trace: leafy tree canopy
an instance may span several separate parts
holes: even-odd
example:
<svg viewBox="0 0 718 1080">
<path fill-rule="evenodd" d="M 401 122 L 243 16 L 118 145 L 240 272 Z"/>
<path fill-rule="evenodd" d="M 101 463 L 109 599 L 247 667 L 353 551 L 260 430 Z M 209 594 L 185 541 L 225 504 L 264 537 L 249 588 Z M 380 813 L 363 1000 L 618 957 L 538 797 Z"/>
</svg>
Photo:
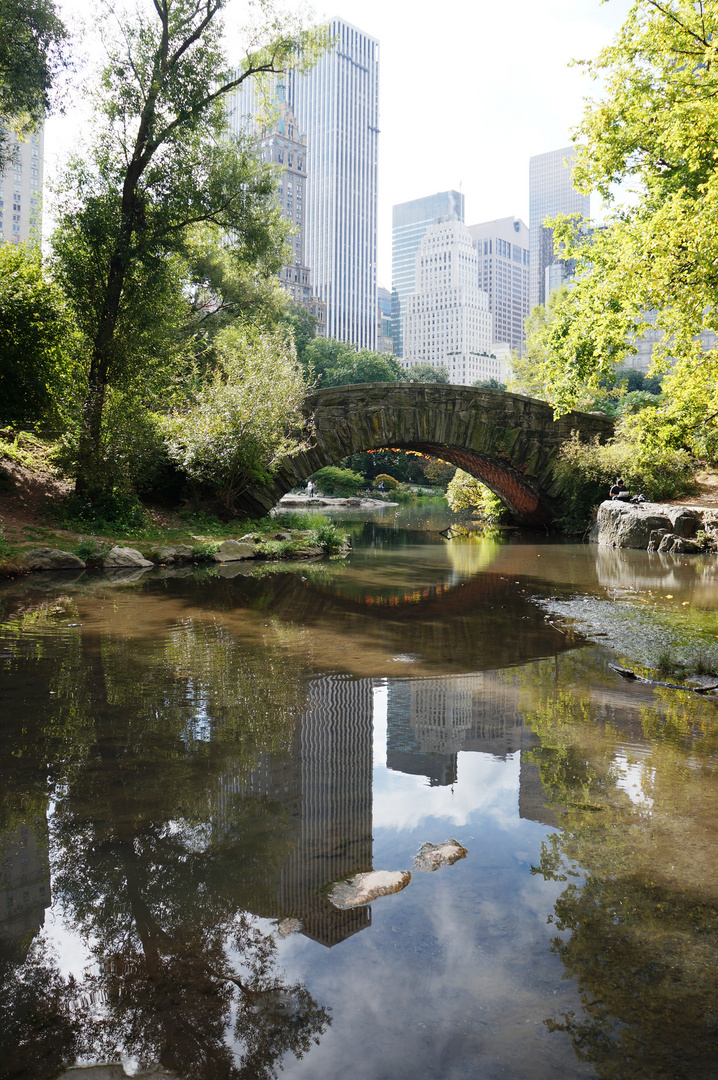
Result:
<svg viewBox="0 0 718 1080">
<path fill-rule="evenodd" d="M 50 106 L 51 89 L 59 71 L 64 66 L 67 32 L 57 13 L 56 5 L 50 0 L 0 0 L 0 129 L 4 128 L 5 134 L 0 130 L 0 171 L 5 166 L 10 150 L 6 135 L 7 131 L 14 131 L 20 136 L 39 125 Z"/>
<path fill-rule="evenodd" d="M 0 422 L 33 424 L 39 421 L 60 422 L 76 393 L 78 343 L 76 333 L 61 292 L 46 276 L 39 251 L 19 245 L 0 245 Z"/>
<path fill-rule="evenodd" d="M 406 377 L 415 382 L 419 382 L 445 384 L 449 384 L 449 373 L 448 369 L 444 364 L 436 368 L 426 361 L 421 363 L 413 364 L 406 374 Z"/>
<path fill-rule="evenodd" d="M 577 405 L 585 388 L 612 374 L 645 330 L 644 313 L 657 311 L 657 326 L 665 335 L 654 351 L 654 369 L 670 369 L 670 357 L 676 361 L 665 380 L 666 402 L 658 409 L 653 437 L 696 448 L 697 432 L 717 431 L 718 415 L 715 388 L 718 378 L 718 352 L 704 353 L 696 336 L 702 329 L 718 330 L 718 167 L 715 146 L 718 20 L 717 0 L 635 0 L 615 41 L 586 66 L 590 76 L 602 85 L 602 98 L 590 102 L 575 136 L 579 145 L 574 182 L 581 192 L 598 191 L 610 209 L 606 226 L 589 236 L 568 218 L 555 221 L 555 242 L 564 245 L 563 257 L 578 259 L 576 286 L 562 296 L 547 333 L 548 352 L 544 374 L 550 395 L 560 412 Z M 631 189 L 634 200 L 619 204 L 617 195 Z"/>
<path fill-rule="evenodd" d="M 357 350 L 349 343 L 330 338 L 316 338 L 304 349 L 303 362 L 308 371 L 312 372 L 320 387 L 377 382 L 399 382 L 406 381 L 406 373 L 393 355 L 377 353 L 367 349 Z"/>
</svg>

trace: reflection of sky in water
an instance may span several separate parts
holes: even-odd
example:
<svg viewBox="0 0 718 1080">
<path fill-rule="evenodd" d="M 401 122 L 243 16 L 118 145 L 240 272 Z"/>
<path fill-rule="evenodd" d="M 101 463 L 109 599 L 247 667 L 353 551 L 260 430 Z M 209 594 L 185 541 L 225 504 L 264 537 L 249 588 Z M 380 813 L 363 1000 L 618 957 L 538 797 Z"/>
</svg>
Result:
<svg viewBox="0 0 718 1080">
<path fill-rule="evenodd" d="M 596 1076 L 591 1066 L 578 1065 L 565 1035 L 548 1033 L 543 1021 L 565 1009 L 579 1007 L 574 983 L 562 979 L 564 968 L 549 950 L 557 929 L 546 920 L 564 886 L 530 873 L 549 828 L 519 817 L 520 752 L 502 759 L 479 753 L 459 753 L 457 782 L 452 786 L 430 786 L 426 778 L 394 772 L 386 767 L 388 686 L 382 683 L 374 688 L 374 746 L 373 805 L 374 868 L 409 870 L 422 842 L 455 838 L 468 849 L 468 858 L 431 874 L 415 873 L 406 890 L 372 903 L 372 926 L 328 949 L 297 934 L 281 943 L 281 956 L 290 978 L 304 977 L 313 995 L 330 1006 L 334 1022 L 305 1059 L 284 1061 L 288 1077 L 333 1078 L 348 1070 L 359 1080 L 389 1078 L 524 1077 L 528 1080 L 551 1075 Z M 540 1046 L 540 1066 L 534 1056 Z"/>
</svg>

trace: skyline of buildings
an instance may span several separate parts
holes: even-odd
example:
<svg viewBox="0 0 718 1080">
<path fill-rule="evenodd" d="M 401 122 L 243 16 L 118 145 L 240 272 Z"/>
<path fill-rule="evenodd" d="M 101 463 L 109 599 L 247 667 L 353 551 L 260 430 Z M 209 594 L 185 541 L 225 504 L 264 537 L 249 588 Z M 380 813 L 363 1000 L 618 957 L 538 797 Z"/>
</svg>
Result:
<svg viewBox="0 0 718 1080">
<path fill-rule="evenodd" d="M 525 321 L 529 313 L 529 274 L 530 268 L 529 229 L 520 218 L 505 217 L 470 226 L 469 231 L 477 249 L 479 261 L 479 287 L 487 294 L 492 318 L 492 342 L 505 344 L 522 355 L 525 338 Z"/>
</svg>

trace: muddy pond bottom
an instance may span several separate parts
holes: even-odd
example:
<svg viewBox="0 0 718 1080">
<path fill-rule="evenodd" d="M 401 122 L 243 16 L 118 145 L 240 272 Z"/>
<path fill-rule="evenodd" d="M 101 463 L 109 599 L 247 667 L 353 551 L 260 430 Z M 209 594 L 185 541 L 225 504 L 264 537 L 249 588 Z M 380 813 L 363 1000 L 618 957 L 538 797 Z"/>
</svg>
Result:
<svg viewBox="0 0 718 1080">
<path fill-rule="evenodd" d="M 114 1075 L 153 1075 L 195 1080 L 333 1079 L 348 1073 L 355 1080 L 542 1080 L 557 1077 L 715 1079 L 718 1056 L 718 776 L 718 710 L 713 700 L 685 691 L 622 683 L 609 666 L 613 615 L 625 650 L 639 610 L 677 656 L 702 633 L 710 662 L 717 592 L 711 565 L 565 544 L 472 537 L 444 540 L 431 519 L 401 519 L 352 522 L 354 551 L 347 561 L 189 572 L 152 571 L 139 580 L 111 581 L 98 574 L 7 584 L 0 596 L 0 1078 L 53 1078 L 78 1065 L 115 1062 Z M 336 885 L 374 870 L 394 873 L 399 887 L 356 907 L 336 905 Z M 422 847 L 452 840 L 455 859 L 431 861 Z M 589 640 L 595 618 L 605 639 Z"/>
</svg>

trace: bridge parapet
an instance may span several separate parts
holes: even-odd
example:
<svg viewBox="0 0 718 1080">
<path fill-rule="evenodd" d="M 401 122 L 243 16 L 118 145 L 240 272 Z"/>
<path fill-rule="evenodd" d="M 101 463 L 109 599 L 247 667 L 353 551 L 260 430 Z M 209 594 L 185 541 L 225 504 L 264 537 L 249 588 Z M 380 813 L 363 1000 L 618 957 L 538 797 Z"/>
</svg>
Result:
<svg viewBox="0 0 718 1080">
<path fill-rule="evenodd" d="M 313 392 L 306 400 L 305 413 L 314 420 L 313 448 L 283 462 L 269 486 L 246 491 L 240 508 L 252 515 L 264 514 L 286 493 L 319 469 L 358 452 L 383 448 L 411 449 L 437 456 L 479 478 L 505 503 L 519 522 L 529 525 L 548 525 L 562 508 L 562 483 L 555 470 L 559 450 L 575 430 L 583 442 L 598 437 L 602 443 L 613 435 L 613 422 L 602 414 L 572 412 L 554 420 L 551 406 L 539 400 L 497 390 L 435 384 L 384 383 L 334 387 Z"/>
</svg>

